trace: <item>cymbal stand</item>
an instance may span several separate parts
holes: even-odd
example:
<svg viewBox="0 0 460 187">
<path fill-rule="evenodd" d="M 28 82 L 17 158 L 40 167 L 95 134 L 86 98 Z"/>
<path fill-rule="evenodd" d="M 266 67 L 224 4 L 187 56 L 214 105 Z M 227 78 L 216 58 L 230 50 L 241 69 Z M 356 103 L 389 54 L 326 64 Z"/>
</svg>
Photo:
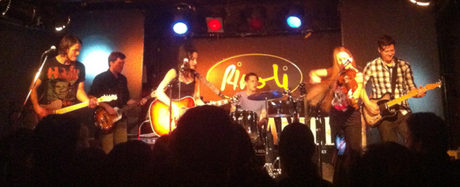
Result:
<svg viewBox="0 0 460 187">
<path fill-rule="evenodd" d="M 272 130 L 272 129 L 268 127 L 268 122 L 265 126 L 264 131 L 266 135 L 265 140 L 265 163 L 263 167 L 267 170 L 268 174 L 273 178 L 276 178 L 281 175 L 281 165 L 279 157 L 278 156 L 275 160 L 274 155 L 274 148 L 273 135 L 271 134 Z M 267 114 L 267 119 L 268 117 L 268 98 L 269 97 L 265 96 L 265 110 Z M 275 165 L 278 160 L 279 168 L 275 168 Z"/>
<path fill-rule="evenodd" d="M 288 97 L 289 112 L 292 117 L 292 122 L 297 123 L 301 120 L 299 120 L 300 116 L 299 114 L 300 108 L 299 110 L 300 105 L 299 100 L 301 100 L 301 99 L 293 97 L 291 91 L 289 90 L 284 90 L 285 93 Z M 290 120 L 287 121 L 291 122 Z"/>
</svg>

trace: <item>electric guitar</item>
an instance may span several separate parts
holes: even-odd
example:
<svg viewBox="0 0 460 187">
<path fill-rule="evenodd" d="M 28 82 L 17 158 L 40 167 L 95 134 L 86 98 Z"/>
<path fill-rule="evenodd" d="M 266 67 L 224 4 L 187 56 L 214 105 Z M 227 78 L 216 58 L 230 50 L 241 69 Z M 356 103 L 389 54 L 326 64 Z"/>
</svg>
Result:
<svg viewBox="0 0 460 187">
<path fill-rule="evenodd" d="M 170 127 L 170 107 L 159 100 L 155 99 L 152 103 L 149 109 L 149 113 L 150 123 L 154 132 L 160 136 L 167 134 L 171 131 L 175 129 L 177 121 L 182 114 L 184 114 L 187 109 L 197 106 L 196 105 L 195 101 L 192 97 L 188 96 L 180 99 L 172 99 L 172 105 L 176 106 L 177 111 L 172 110 L 172 121 Z M 239 96 L 235 96 L 230 98 L 222 100 L 216 101 L 212 101 L 206 104 L 218 106 L 226 104 L 238 102 L 240 98 Z"/>
<path fill-rule="evenodd" d="M 128 105 L 120 109 L 118 107 L 114 107 L 117 113 L 115 115 L 111 115 L 106 111 L 104 107 L 98 107 L 95 112 L 94 115 L 95 125 L 101 129 L 103 133 L 107 133 L 111 131 L 114 127 L 114 123 L 121 119 L 123 114 L 124 113 L 129 110 L 133 108 L 139 104 L 139 102 L 136 102 L 138 103 L 132 105 Z M 152 98 L 156 97 L 155 91 L 148 96 L 143 98 L 144 99 L 148 100 Z"/>
<path fill-rule="evenodd" d="M 55 101 L 54 101 L 48 105 L 41 105 L 41 107 L 47 110 L 47 115 L 52 114 L 63 114 L 79 109 L 83 108 L 89 105 L 89 103 L 88 101 L 62 108 L 62 102 L 61 100 L 57 100 Z M 105 95 L 97 99 L 98 102 L 107 102 L 118 99 L 117 98 L 117 95 Z M 40 120 L 42 118 L 41 116 Z"/>
<path fill-rule="evenodd" d="M 402 102 L 403 101 L 413 97 L 417 95 L 418 94 L 417 90 L 411 90 L 408 94 L 400 97 L 396 99 L 390 100 L 391 93 L 387 93 L 382 96 L 382 97 L 375 99 L 370 99 L 371 102 L 377 104 L 379 108 L 379 113 L 375 114 L 372 113 L 370 109 L 365 106 L 367 105 L 363 105 L 362 111 L 365 121 L 369 126 L 373 126 L 377 124 L 383 119 L 389 117 L 395 116 L 397 112 L 396 110 L 395 112 L 394 106 Z M 428 84 L 421 89 L 425 90 L 425 91 L 434 89 L 438 87 L 441 87 L 442 83 L 440 82 L 436 82 L 438 83 Z"/>
</svg>

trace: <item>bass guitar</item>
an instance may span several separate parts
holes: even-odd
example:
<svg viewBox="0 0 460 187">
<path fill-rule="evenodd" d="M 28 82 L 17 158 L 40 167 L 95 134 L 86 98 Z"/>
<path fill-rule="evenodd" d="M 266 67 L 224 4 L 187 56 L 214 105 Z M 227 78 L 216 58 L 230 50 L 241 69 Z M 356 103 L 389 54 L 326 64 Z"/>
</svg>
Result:
<svg viewBox="0 0 460 187">
<path fill-rule="evenodd" d="M 374 126 L 384 119 L 384 118 L 391 117 L 395 116 L 397 113 L 395 109 L 395 106 L 403 101 L 404 101 L 417 95 L 418 94 L 417 90 L 411 90 L 408 94 L 400 97 L 396 99 L 390 100 L 391 96 L 391 93 L 387 93 L 385 94 L 380 98 L 374 99 L 370 99 L 371 102 L 377 104 L 379 108 L 379 112 L 375 114 L 372 113 L 370 109 L 363 105 L 362 111 L 366 124 L 370 126 Z M 438 87 L 441 87 L 442 83 L 440 82 L 436 82 L 438 83 L 428 84 L 422 88 L 425 91 L 434 89 Z"/>
<path fill-rule="evenodd" d="M 138 105 L 139 101 L 137 103 L 132 105 L 128 105 L 120 109 L 118 107 L 114 107 L 117 113 L 115 115 L 111 115 L 106 111 L 104 107 L 98 107 L 95 112 L 94 115 L 94 119 L 96 127 L 99 127 L 102 131 L 104 133 L 108 133 L 115 127 L 114 123 L 118 121 L 122 118 L 123 114 L 124 113 Z M 156 96 L 155 92 L 152 92 L 149 96 L 142 98 L 148 100 L 152 98 L 157 97 Z"/>
<path fill-rule="evenodd" d="M 192 97 L 188 96 L 180 99 L 174 99 L 171 101 L 174 108 L 179 109 L 176 111 L 172 109 L 172 121 L 170 125 L 170 107 L 161 101 L 157 99 L 154 100 L 151 105 L 148 112 L 151 126 L 153 130 L 157 135 L 161 136 L 167 134 L 171 131 L 175 129 L 177 121 L 182 114 L 184 114 L 187 109 L 197 106 L 196 105 L 195 101 Z M 226 104 L 238 102 L 239 100 L 239 96 L 235 96 L 230 98 L 222 100 L 216 101 L 212 101 L 206 104 L 218 106 Z"/>
<path fill-rule="evenodd" d="M 63 114 L 79 109 L 86 107 L 89 105 L 89 102 L 84 102 L 70 106 L 63 108 L 62 107 L 62 102 L 61 100 L 57 100 L 52 102 L 48 105 L 42 105 L 40 106 L 47 110 L 47 115 L 52 114 Z M 105 95 L 97 99 L 98 102 L 107 102 L 118 99 L 117 98 L 117 95 Z"/>
</svg>

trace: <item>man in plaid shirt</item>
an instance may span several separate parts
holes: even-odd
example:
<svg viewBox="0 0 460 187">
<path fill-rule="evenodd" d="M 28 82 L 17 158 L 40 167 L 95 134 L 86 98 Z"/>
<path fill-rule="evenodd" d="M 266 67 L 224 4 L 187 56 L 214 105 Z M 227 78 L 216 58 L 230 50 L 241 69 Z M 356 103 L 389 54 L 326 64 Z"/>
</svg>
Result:
<svg viewBox="0 0 460 187">
<path fill-rule="evenodd" d="M 364 85 L 370 80 L 372 87 L 372 93 L 370 98 L 381 98 L 386 93 L 392 93 L 392 85 L 391 87 L 393 69 L 396 65 L 396 79 L 394 93 L 394 98 L 398 98 L 407 94 L 412 90 L 417 90 L 418 94 L 414 97 L 424 97 L 426 93 L 426 90 L 418 89 L 415 84 L 412 70 L 410 65 L 408 62 L 395 58 L 395 40 L 389 36 L 385 35 L 378 40 L 378 50 L 381 55 L 381 57 L 375 59 L 367 64 L 364 70 Z M 406 141 L 409 135 L 408 132 L 407 125 L 404 120 L 410 115 L 411 111 L 407 100 L 405 100 L 396 106 L 397 116 L 383 119 L 378 126 L 379 132 L 383 142 L 390 141 L 397 142 L 398 138 L 397 135 L 398 131 Z M 371 113 L 376 114 L 379 112 L 379 107 L 365 98 L 363 101 L 367 108 L 370 109 Z M 365 90 L 362 94 L 366 94 Z"/>
</svg>

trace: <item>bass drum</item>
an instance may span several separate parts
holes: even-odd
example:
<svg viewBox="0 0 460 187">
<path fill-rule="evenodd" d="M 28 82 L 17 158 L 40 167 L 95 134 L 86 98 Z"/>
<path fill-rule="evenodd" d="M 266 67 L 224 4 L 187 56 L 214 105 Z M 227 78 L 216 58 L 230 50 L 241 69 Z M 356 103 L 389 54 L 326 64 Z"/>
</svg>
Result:
<svg viewBox="0 0 460 187">
<path fill-rule="evenodd" d="M 260 140 L 261 129 L 257 124 L 258 120 L 258 116 L 256 112 L 247 110 L 238 110 L 240 111 L 231 112 L 230 115 L 231 119 L 236 123 L 243 126 L 244 128 L 247 132 L 250 138 L 252 143 L 255 143 Z"/>
</svg>

